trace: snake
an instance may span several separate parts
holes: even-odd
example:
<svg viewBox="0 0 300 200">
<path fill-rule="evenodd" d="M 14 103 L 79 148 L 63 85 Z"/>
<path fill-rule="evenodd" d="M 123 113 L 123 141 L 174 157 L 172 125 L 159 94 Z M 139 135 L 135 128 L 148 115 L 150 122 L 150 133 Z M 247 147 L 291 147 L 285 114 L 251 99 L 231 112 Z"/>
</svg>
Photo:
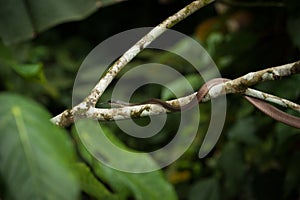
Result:
<svg viewBox="0 0 300 200">
<path fill-rule="evenodd" d="M 193 107 L 202 101 L 205 96 L 207 95 L 211 88 L 219 84 L 221 84 L 225 82 L 230 81 L 230 79 L 224 78 L 215 78 L 208 81 L 200 87 L 200 88 L 197 92 L 196 96 L 187 104 L 183 106 L 175 106 L 168 103 L 167 102 L 160 99 L 154 98 L 145 101 L 140 103 L 132 103 L 129 105 L 157 104 L 160 105 L 166 109 L 172 112 L 183 111 L 187 110 Z M 296 128 L 300 129 L 300 118 L 289 114 L 262 100 L 257 98 L 244 95 L 243 96 L 244 98 L 258 109 L 267 115 L 275 120 Z"/>
</svg>

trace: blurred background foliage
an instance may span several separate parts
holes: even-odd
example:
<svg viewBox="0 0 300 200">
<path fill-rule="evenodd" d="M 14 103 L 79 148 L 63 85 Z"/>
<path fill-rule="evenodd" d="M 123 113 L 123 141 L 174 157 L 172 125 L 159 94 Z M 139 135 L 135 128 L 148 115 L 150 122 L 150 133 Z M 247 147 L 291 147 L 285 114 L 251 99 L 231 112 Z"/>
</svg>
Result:
<svg viewBox="0 0 300 200">
<path fill-rule="evenodd" d="M 197 138 L 185 154 L 171 165 L 159 171 L 146 174 L 129 174 L 110 169 L 94 160 L 85 150 L 77 139 L 76 132 L 73 127 L 62 130 L 49 125 L 50 113 L 53 117 L 72 105 L 72 87 L 79 67 L 86 55 L 100 42 L 113 35 L 131 28 L 155 26 L 192 1 L 165 0 L 119 1 L 77 1 L 70 7 L 68 1 L 53 1 L 48 5 L 41 1 L 25 1 L 20 5 L 13 1 L 5 2 L 1 0 L 0 17 L 1 33 L 0 54 L 0 87 L 2 92 L 0 96 L 1 107 L 0 134 L 0 199 L 18 199 L 16 182 L 21 187 L 29 188 L 27 180 L 31 179 L 43 193 L 30 189 L 23 189 L 19 194 L 26 194 L 25 199 L 73 199 L 76 194 L 82 199 L 183 199 L 192 200 L 243 199 L 247 200 L 286 199 L 300 199 L 300 131 L 277 122 L 264 115 L 238 95 L 228 95 L 228 107 L 226 123 L 220 139 L 213 151 L 203 159 L 198 159 L 198 151 L 210 120 L 210 103 L 200 105 L 201 117 Z M 223 77 L 236 78 L 246 73 L 299 60 L 300 36 L 300 4 L 298 0 L 246 0 L 223 0 L 214 3 L 203 8 L 174 27 L 174 29 L 191 36 L 202 44 L 217 65 Z M 178 127 L 173 125 L 180 121 L 180 114 L 169 114 L 166 124 L 159 134 L 147 139 L 137 139 L 122 132 L 114 122 L 105 123 L 107 133 L 115 142 L 137 150 L 146 151 L 157 149 L 168 143 L 172 139 Z M 202 83 L 194 69 L 186 66 L 185 62 L 167 53 L 145 50 L 123 70 L 145 63 L 157 62 L 171 66 L 186 76 L 196 91 Z M 299 74 L 279 81 L 259 84 L 256 88 L 300 103 Z M 173 98 L 172 94 L 165 88 L 155 84 L 142 87 L 134 94 L 133 101 L 138 102 L 152 97 L 167 99 Z M 40 156 L 28 158 L 28 149 L 40 148 L 45 142 L 47 147 L 39 151 Z M 46 188 L 47 184 L 61 185 L 68 192 L 70 196 L 62 195 L 59 188 Z M 100 101 L 108 101 L 113 87 L 109 87 Z M 185 94 L 179 80 L 169 84 Z M 136 124 L 145 125 L 149 123 L 149 118 L 135 119 Z M 63 179 L 66 184 L 55 178 L 67 173 L 72 174 Z M 173 46 L 183 50 L 188 47 L 182 42 Z M 67 159 L 72 165 L 72 171 L 66 165 Z M 43 156 L 49 155 L 49 159 L 43 160 Z M 54 140 L 59 138 L 61 145 Z M 57 152 L 50 150 L 58 147 Z M 40 177 L 33 180 L 32 176 Z M 47 180 L 50 175 L 54 178 Z M 76 183 L 74 176 L 78 177 Z"/>
</svg>

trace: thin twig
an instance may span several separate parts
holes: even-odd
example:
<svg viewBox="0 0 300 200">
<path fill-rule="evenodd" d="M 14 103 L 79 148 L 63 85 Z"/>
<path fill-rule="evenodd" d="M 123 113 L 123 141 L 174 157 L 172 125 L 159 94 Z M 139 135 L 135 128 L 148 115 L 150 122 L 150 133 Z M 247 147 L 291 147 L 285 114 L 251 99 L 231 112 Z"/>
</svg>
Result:
<svg viewBox="0 0 300 200">
<path fill-rule="evenodd" d="M 283 98 L 278 97 L 274 95 L 269 94 L 256 90 L 249 88 L 245 91 L 244 95 L 250 96 L 264 100 L 268 102 L 276 104 L 286 108 L 289 108 L 299 112 L 300 114 L 300 105 L 299 105 L 295 103 L 290 101 Z"/>
</svg>

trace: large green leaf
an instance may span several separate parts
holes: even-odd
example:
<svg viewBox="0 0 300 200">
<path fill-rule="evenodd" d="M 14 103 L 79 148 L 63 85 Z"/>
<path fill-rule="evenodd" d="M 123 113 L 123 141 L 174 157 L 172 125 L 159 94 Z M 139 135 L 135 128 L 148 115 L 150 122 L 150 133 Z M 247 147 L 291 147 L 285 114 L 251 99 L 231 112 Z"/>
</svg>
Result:
<svg viewBox="0 0 300 200">
<path fill-rule="evenodd" d="M 78 134 L 82 134 L 83 133 L 78 133 L 76 129 L 73 129 L 74 134 L 78 141 L 79 151 L 80 153 L 93 169 L 93 170 L 100 179 L 108 184 L 117 194 L 119 199 L 126 199 L 129 197 L 134 196 L 134 199 L 139 200 L 161 200 L 159 199 L 172 200 L 177 199 L 175 192 L 171 184 L 166 181 L 161 171 L 156 171 L 148 173 L 142 173 L 138 174 L 122 172 L 107 166 L 97 160 L 90 154 L 79 140 Z M 95 131 L 94 122 L 86 120 L 76 121 L 76 126 L 84 126 L 84 132 L 87 133 L 91 131 Z M 136 164 L 136 160 L 125 160 L 129 163 L 124 163 L 124 165 L 130 165 L 132 166 L 137 165 L 140 163 L 147 163 L 151 165 L 155 165 L 154 161 L 148 156 L 143 156 Z M 114 145 L 126 148 L 110 131 L 108 128 L 102 127 L 106 135 Z M 98 145 L 97 153 L 107 156 L 106 152 L 102 150 L 99 143 Z M 125 159 L 116 158 L 123 161 Z M 95 143 L 95 149 L 97 146 Z M 81 132 L 83 130 L 80 128 Z"/>
<path fill-rule="evenodd" d="M 0 111 L 1 115 L 0 120 L 0 177 L 2 177 L 6 190 L 6 197 L 8 200 L 10 195 L 14 199 L 30 200 L 35 199 L 49 199 L 72 200 L 77 199 L 79 190 L 76 178 L 74 174 L 74 163 L 75 158 L 72 146 L 68 139 L 65 131 L 49 122 L 50 116 L 43 108 L 34 102 L 16 94 L 2 93 L 0 96 Z"/>
<path fill-rule="evenodd" d="M 114 195 L 100 182 L 97 179 L 93 174 L 88 166 L 83 163 L 79 163 L 76 165 L 77 173 L 79 174 L 81 187 L 84 192 L 94 197 L 99 200 L 105 199 L 106 200 L 113 200 L 117 199 L 115 195 Z"/>
<path fill-rule="evenodd" d="M 19 42 L 34 37 L 38 33 L 46 29 L 56 25 L 63 22 L 70 21 L 78 20 L 82 19 L 90 14 L 100 7 L 108 5 L 120 1 L 112 0 L 53 0 L 49 1 L 43 0 L 30 0 L 24 1 L 16 0 L 0 0 L 0 36 L 6 44 Z"/>
</svg>

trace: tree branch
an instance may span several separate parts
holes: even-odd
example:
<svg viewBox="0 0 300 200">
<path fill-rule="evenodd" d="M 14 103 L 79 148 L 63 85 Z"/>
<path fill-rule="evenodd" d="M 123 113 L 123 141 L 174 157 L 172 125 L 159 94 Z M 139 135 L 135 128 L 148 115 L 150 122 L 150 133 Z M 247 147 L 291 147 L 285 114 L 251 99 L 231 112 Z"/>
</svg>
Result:
<svg viewBox="0 0 300 200">
<path fill-rule="evenodd" d="M 100 80 L 92 90 L 90 94 L 79 104 L 71 109 L 66 110 L 62 113 L 52 118 L 51 121 L 56 124 L 60 126 L 66 126 L 70 125 L 73 121 L 73 117 L 75 113 L 86 113 L 90 108 L 94 108 L 97 102 L 108 86 L 115 77 L 121 70 L 128 63 L 139 53 L 164 32 L 196 11 L 210 3 L 214 2 L 214 0 L 196 0 L 165 20 L 160 24 L 153 29 L 128 50 L 109 68 L 107 72 Z"/>
<path fill-rule="evenodd" d="M 280 105 L 300 112 L 300 105 L 285 99 L 253 89 L 248 87 L 264 81 L 274 80 L 300 73 L 300 61 L 276 67 L 269 68 L 255 72 L 249 73 L 243 76 L 227 82 L 212 87 L 202 102 L 206 102 L 213 98 L 217 98 L 221 95 L 233 93 L 241 94 L 250 96 Z M 66 126 L 74 122 L 74 115 L 77 118 L 85 118 L 102 121 L 108 121 L 126 119 L 134 117 L 141 117 L 153 115 L 157 115 L 168 112 L 171 112 L 158 104 L 147 104 L 131 106 L 126 106 L 119 108 L 104 109 L 92 107 L 82 107 L 82 103 L 72 109 L 65 111 L 59 115 L 51 119 L 52 122 L 61 126 Z M 196 93 L 180 98 L 169 101 L 166 102 L 175 106 L 183 106 L 187 104 L 195 97 Z"/>
<path fill-rule="evenodd" d="M 84 100 L 90 105 L 95 106 L 98 100 L 108 86 L 114 78 L 126 64 L 127 64 L 139 53 L 144 49 L 153 41 L 168 29 L 172 27 L 176 24 L 184 19 L 199 9 L 215 0 L 196 0 L 173 15 L 168 18 L 160 24 L 153 29 L 128 50 L 109 68 L 107 72 L 96 85 L 92 90 L 89 96 Z"/>
<path fill-rule="evenodd" d="M 100 80 L 92 90 L 90 94 L 80 103 L 72 108 L 65 111 L 51 119 L 54 124 L 65 127 L 73 123 L 75 118 L 86 118 L 105 121 L 124 119 L 135 117 L 140 117 L 170 112 L 161 106 L 153 104 L 149 104 L 132 106 L 128 106 L 120 108 L 103 109 L 95 107 L 98 100 L 111 82 L 120 71 L 127 64 L 140 52 L 159 36 L 167 29 L 173 26 L 202 7 L 214 1 L 215 0 L 196 0 L 170 17 L 153 29 L 128 50 L 109 68 L 107 72 Z M 300 112 L 300 107 L 299 105 L 284 99 L 249 88 L 251 86 L 260 82 L 270 80 L 276 80 L 282 77 L 289 76 L 293 74 L 300 73 L 299 61 L 294 63 L 250 73 L 241 77 L 213 87 L 203 100 L 208 102 L 211 98 L 215 98 L 226 93 L 236 93 L 248 95 L 286 107 L 291 108 Z M 194 94 L 167 102 L 175 106 L 186 105 L 195 97 L 196 93 Z"/>
</svg>

